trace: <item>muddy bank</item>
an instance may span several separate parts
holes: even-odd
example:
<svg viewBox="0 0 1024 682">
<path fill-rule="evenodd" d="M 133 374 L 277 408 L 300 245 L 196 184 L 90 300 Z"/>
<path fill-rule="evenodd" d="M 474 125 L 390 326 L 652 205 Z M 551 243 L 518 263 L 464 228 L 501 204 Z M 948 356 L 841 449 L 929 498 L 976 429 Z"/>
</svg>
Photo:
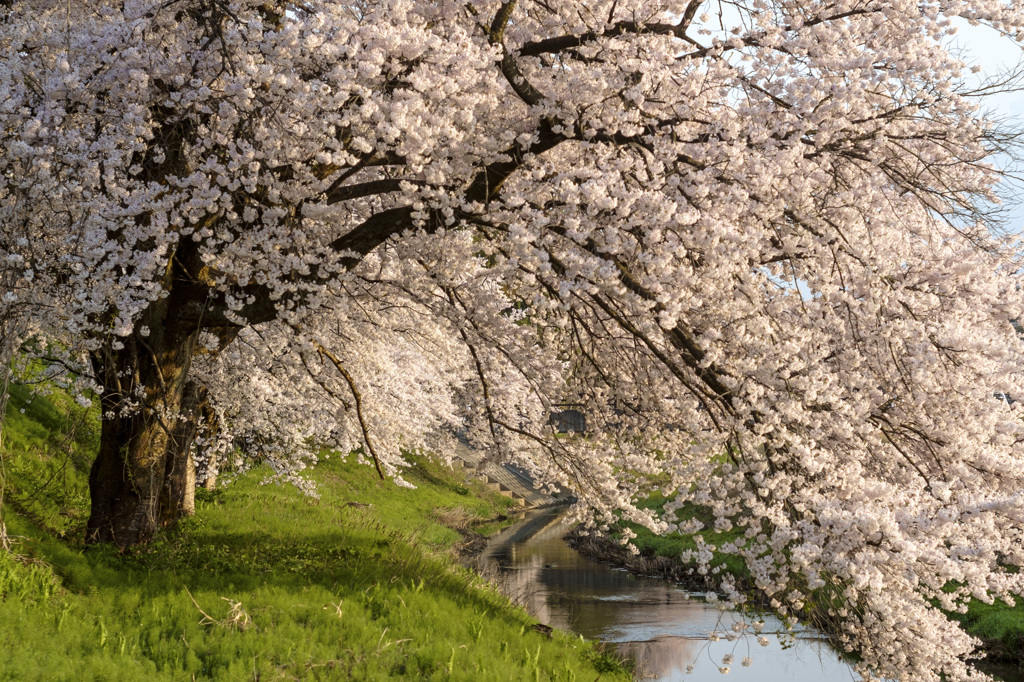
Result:
<svg viewBox="0 0 1024 682">
<path fill-rule="evenodd" d="M 482 519 L 476 519 L 467 517 L 451 518 L 450 511 L 448 516 L 442 515 L 437 515 L 438 521 L 460 534 L 462 540 L 452 548 L 453 554 L 460 563 L 466 564 L 479 555 L 487 546 L 490 536 L 481 533 L 476 529 L 489 524 L 496 524 L 503 526 L 514 522 L 522 518 L 523 514 L 516 514 L 510 515 L 500 514 L 492 518 Z"/>
</svg>

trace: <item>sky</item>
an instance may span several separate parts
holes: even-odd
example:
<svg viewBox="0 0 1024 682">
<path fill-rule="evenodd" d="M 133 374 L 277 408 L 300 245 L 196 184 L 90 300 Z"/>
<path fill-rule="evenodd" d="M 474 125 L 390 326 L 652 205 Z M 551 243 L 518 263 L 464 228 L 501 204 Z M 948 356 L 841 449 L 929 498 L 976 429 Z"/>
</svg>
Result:
<svg viewBox="0 0 1024 682">
<path fill-rule="evenodd" d="M 1024 131 L 1024 50 L 1021 45 L 990 28 L 982 26 L 970 26 L 966 20 L 955 19 L 954 24 L 959 32 L 950 40 L 949 48 L 961 50 L 961 57 L 970 65 L 978 65 L 981 70 L 976 76 L 978 84 L 1016 70 L 1022 74 L 1018 84 L 1021 90 L 987 96 L 981 102 L 982 108 Z M 1016 180 L 1005 181 L 999 189 L 1003 205 L 1005 222 L 1001 227 L 1014 233 L 1024 233 L 1024 145 L 1021 150 L 1022 160 L 1012 169 L 1018 176 Z M 736 11 L 726 5 L 719 5 L 723 12 L 725 27 L 729 28 Z M 716 33 L 721 20 L 716 12 L 708 12 L 716 15 L 708 21 L 708 27 Z M 1008 167 L 1010 160 L 1004 157 L 994 157 L 993 162 L 1000 166 Z"/>
<path fill-rule="evenodd" d="M 957 26 L 959 30 L 953 44 L 964 51 L 963 56 L 970 64 L 976 64 L 982 68 L 979 77 L 992 77 L 1011 70 L 1023 63 L 1024 57 L 1021 46 L 991 29 L 979 26 L 973 27 L 964 22 Z M 1024 180 L 1016 183 L 1005 183 L 1001 190 L 1005 207 L 1008 212 L 1007 228 L 1015 232 L 1024 232 Z M 1018 125 L 1024 127 L 1024 89 L 985 98 L 983 107 L 1002 117 L 1015 117 Z M 1024 88 L 1024 82 L 1019 86 Z"/>
</svg>

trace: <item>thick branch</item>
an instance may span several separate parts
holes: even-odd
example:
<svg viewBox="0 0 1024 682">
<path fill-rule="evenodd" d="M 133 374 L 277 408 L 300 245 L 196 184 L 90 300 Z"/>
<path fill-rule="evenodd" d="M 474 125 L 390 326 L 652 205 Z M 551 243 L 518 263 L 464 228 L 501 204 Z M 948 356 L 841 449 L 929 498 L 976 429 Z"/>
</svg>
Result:
<svg viewBox="0 0 1024 682">
<path fill-rule="evenodd" d="M 414 210 L 411 206 L 401 206 L 375 213 L 349 232 L 329 244 L 329 248 L 336 252 L 354 252 L 355 255 L 347 255 L 342 259 L 347 268 L 353 268 L 367 255 L 390 238 L 415 227 L 413 218 Z M 436 228 L 432 221 L 424 226 L 429 232 Z"/>
<path fill-rule="evenodd" d="M 531 106 L 541 103 L 545 98 L 524 76 L 512 55 L 503 43 L 504 32 L 517 0 L 510 0 L 502 5 L 493 20 L 489 32 L 489 38 L 492 45 L 501 45 L 503 54 L 500 64 L 501 71 L 512 88 L 523 102 Z"/>
<path fill-rule="evenodd" d="M 332 184 L 325 193 L 325 203 L 330 205 L 354 199 L 400 191 L 402 182 L 413 184 L 420 184 L 420 181 L 388 178 L 349 185 Z"/>
<path fill-rule="evenodd" d="M 691 42 L 686 33 L 694 14 L 701 3 L 700 0 L 693 0 L 687 8 L 687 13 L 678 24 L 656 23 L 648 24 L 631 21 L 619 21 L 610 28 L 601 32 L 591 31 L 576 35 L 563 35 L 525 43 L 516 52 L 522 56 L 534 56 L 558 53 L 585 45 L 602 38 L 611 38 L 629 34 L 670 35 Z"/>
</svg>

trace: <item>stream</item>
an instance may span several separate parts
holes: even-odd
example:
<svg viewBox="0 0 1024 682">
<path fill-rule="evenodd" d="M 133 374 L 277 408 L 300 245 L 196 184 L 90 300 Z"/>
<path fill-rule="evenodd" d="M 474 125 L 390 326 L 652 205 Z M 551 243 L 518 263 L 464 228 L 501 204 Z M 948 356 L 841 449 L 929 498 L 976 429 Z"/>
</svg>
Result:
<svg viewBox="0 0 1024 682">
<path fill-rule="evenodd" d="M 500 589 L 542 623 L 615 645 L 621 653 L 635 658 L 638 673 L 651 680 L 697 682 L 720 679 L 720 668 L 729 667 L 729 680 L 739 682 L 843 682 L 861 679 L 841 660 L 819 633 L 805 628 L 787 632 L 780 621 L 766 614 L 761 640 L 750 630 L 729 642 L 733 624 L 744 622 L 740 613 L 721 610 L 706 600 L 706 595 L 686 591 L 662 579 L 639 577 L 584 557 L 561 540 L 568 527 L 562 522 L 564 509 L 553 508 L 529 512 L 523 520 L 492 537 L 484 551 L 475 560 L 476 569 L 497 583 Z M 1020 682 L 1020 677 L 987 668 L 1009 682 Z"/>
</svg>

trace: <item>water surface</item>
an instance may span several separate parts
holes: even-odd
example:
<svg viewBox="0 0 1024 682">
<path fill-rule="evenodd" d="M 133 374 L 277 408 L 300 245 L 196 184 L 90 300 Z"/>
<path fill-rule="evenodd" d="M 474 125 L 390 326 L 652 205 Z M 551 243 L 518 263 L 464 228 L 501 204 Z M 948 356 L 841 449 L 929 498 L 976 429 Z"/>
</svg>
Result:
<svg viewBox="0 0 1024 682">
<path fill-rule="evenodd" d="M 743 616 L 708 604 L 703 596 L 687 592 L 658 578 L 640 578 L 584 557 L 561 540 L 566 530 L 560 509 L 532 512 L 521 522 L 495 536 L 477 560 L 478 570 L 495 578 L 510 597 L 543 623 L 616 645 L 624 653 L 633 656 L 648 679 L 695 682 L 707 680 L 773 682 L 843 682 L 860 678 L 814 632 L 803 630 L 780 638 L 774 634 L 785 631 L 778 619 L 765 617 L 764 633 L 769 644 L 762 647 L 752 633 L 728 641 L 725 637 Z M 721 678 L 718 668 L 729 667 L 729 678 Z M 746 657 L 751 659 L 749 668 L 741 665 Z"/>
</svg>

